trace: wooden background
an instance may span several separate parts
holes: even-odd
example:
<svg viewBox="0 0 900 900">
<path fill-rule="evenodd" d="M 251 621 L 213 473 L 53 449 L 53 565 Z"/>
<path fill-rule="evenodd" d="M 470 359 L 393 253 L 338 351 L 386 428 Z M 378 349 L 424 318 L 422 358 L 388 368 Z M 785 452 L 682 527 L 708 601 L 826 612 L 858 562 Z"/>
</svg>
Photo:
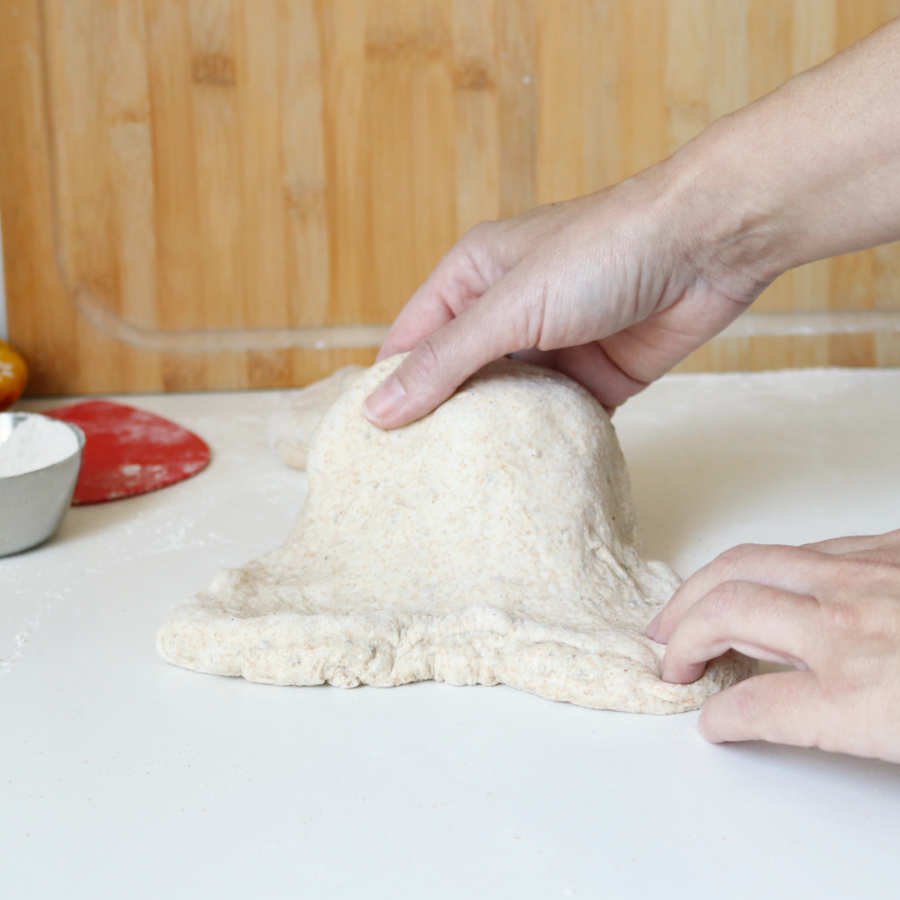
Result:
<svg viewBox="0 0 900 900">
<path fill-rule="evenodd" d="M 474 223 L 608 185 L 666 155 L 711 122 L 900 14 L 898 0 L 315 0 L 5 0 L 0 5 L 0 190 L 11 338 L 30 358 L 35 393 L 277 386 L 304 383 L 345 362 L 370 360 L 384 326 L 457 235 Z M 804 267 L 773 284 L 733 335 L 697 352 L 685 367 L 717 369 L 829 364 L 871 365 L 900 363 L 900 250 L 893 246 Z"/>
</svg>

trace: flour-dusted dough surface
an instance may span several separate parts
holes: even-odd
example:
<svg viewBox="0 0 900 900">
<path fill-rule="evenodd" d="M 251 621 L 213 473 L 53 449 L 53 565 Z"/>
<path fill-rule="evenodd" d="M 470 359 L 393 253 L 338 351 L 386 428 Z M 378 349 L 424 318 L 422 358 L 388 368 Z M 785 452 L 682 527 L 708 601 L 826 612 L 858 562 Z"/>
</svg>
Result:
<svg viewBox="0 0 900 900">
<path fill-rule="evenodd" d="M 608 416 L 585 391 L 561 375 L 507 359 L 489 366 L 432 415 L 404 429 L 384 433 L 367 422 L 360 411 L 365 397 L 399 361 L 394 357 L 353 378 L 315 432 L 308 458 L 309 494 L 299 522 L 283 547 L 238 569 L 225 572 L 191 602 L 175 610 L 158 635 L 159 652 L 170 662 L 193 669 L 275 684 L 394 685 L 430 679 L 461 685 L 502 683 L 549 698 L 591 707 L 653 713 L 675 712 L 698 707 L 706 696 L 747 675 L 752 664 L 734 653 L 714 662 L 700 681 L 686 686 L 666 684 L 659 676 L 663 648 L 642 635 L 645 625 L 678 585 L 676 575 L 662 563 L 642 561 L 636 550 L 635 525 L 624 461 Z"/>
</svg>

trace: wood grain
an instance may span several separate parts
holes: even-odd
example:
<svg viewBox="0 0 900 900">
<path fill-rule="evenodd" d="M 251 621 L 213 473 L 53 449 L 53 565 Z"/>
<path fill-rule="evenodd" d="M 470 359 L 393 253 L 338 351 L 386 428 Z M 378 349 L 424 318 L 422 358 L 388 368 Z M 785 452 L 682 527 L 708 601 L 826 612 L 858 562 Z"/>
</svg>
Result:
<svg viewBox="0 0 900 900">
<path fill-rule="evenodd" d="M 453 240 L 475 223 L 611 184 L 668 154 L 716 118 L 748 102 L 900 14 L 898 0 L 353 0 L 8 0 L 0 6 L 0 205 L 3 220 L 10 334 L 33 364 L 33 394 L 281 386 L 307 382 L 346 362 L 371 360 L 381 325 L 387 324 Z M 757 301 L 758 314 L 900 310 L 900 248 L 891 246 L 807 266 L 782 277 Z M 747 334 L 715 340 L 683 365 L 692 370 L 817 365 L 888 365 L 900 363 L 900 338 L 873 327 L 871 333 Z"/>
</svg>

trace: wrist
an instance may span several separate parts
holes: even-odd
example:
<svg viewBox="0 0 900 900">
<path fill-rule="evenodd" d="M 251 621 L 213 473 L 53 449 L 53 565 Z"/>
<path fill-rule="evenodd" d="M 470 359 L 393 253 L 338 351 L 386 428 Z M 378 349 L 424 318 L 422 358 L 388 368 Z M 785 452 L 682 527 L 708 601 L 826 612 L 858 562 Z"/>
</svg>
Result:
<svg viewBox="0 0 900 900">
<path fill-rule="evenodd" d="M 790 256 L 791 242 L 784 233 L 784 217 L 780 208 L 778 193 L 773 187 L 762 166 L 756 163 L 749 142 L 740 134 L 745 128 L 738 115 L 722 118 L 663 163 L 673 200 L 683 209 L 692 262 L 700 274 L 728 296 L 749 303 L 773 280 L 799 262 Z"/>
</svg>

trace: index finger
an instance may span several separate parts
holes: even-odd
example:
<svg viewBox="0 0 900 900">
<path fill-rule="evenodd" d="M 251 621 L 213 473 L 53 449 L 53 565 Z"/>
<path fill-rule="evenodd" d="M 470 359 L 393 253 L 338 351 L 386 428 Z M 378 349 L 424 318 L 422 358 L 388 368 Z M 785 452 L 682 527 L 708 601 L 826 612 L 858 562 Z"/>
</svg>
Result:
<svg viewBox="0 0 900 900">
<path fill-rule="evenodd" d="M 472 250 L 467 250 L 463 242 L 475 240 L 464 237 L 443 257 L 429 276 L 413 294 L 394 321 L 378 354 L 378 360 L 413 349 L 417 344 L 444 326 L 485 293 L 490 286 L 489 280 L 473 259 Z"/>
<path fill-rule="evenodd" d="M 824 582 L 839 563 L 835 557 L 802 548 L 778 545 L 741 545 L 723 553 L 686 580 L 675 593 L 667 605 L 649 625 L 646 632 L 652 639 L 665 644 L 681 620 L 695 603 L 725 582 L 747 581 L 801 595 L 816 595 Z"/>
<path fill-rule="evenodd" d="M 429 278 L 413 295 L 398 315 L 391 327 L 377 355 L 376 361 L 410 350 L 418 343 L 450 321 L 454 316 L 454 312 L 430 282 Z"/>
<path fill-rule="evenodd" d="M 480 303 L 470 307 L 416 345 L 395 370 L 365 401 L 365 414 L 373 424 L 385 429 L 401 427 L 429 413 L 442 403 L 468 378 L 485 365 L 529 344 L 528 330 L 531 319 L 516 306 L 516 300 L 525 292 L 510 275 L 491 288 Z"/>
</svg>

